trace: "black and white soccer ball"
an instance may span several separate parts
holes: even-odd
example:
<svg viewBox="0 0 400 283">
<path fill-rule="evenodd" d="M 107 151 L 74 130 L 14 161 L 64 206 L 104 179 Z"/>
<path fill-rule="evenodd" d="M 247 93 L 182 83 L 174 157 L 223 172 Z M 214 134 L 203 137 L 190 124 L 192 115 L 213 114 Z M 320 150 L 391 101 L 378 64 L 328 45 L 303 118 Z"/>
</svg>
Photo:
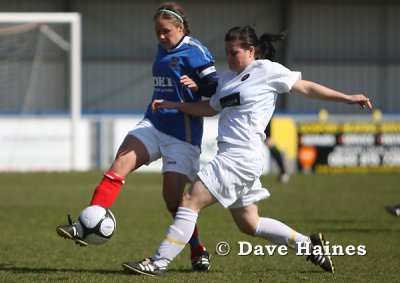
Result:
<svg viewBox="0 0 400 283">
<path fill-rule="evenodd" d="M 81 212 L 76 223 L 77 232 L 80 238 L 85 242 L 89 244 L 96 244 L 94 245 L 102 244 L 106 242 L 114 235 L 116 228 L 116 220 L 113 214 L 110 210 L 98 205 L 94 205 L 85 208 Z"/>
</svg>

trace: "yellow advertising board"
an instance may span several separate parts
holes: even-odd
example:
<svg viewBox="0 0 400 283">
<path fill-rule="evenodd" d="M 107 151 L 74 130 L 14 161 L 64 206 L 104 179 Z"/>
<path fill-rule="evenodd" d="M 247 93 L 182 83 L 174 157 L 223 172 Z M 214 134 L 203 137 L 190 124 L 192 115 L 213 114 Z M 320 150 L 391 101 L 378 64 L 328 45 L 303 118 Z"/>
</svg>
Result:
<svg viewBox="0 0 400 283">
<path fill-rule="evenodd" d="M 400 122 L 396 121 L 346 122 L 297 122 L 298 148 L 298 169 L 301 171 L 312 171 L 320 173 L 363 172 L 400 172 Z"/>
</svg>

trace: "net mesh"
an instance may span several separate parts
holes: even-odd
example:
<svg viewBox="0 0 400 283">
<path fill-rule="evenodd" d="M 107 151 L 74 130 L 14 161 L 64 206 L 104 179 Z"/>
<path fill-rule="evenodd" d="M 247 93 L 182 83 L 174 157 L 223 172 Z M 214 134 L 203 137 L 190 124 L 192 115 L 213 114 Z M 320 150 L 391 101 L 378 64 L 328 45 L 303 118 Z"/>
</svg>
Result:
<svg viewBox="0 0 400 283">
<path fill-rule="evenodd" d="M 66 114 L 70 112 L 70 60 L 69 54 L 70 47 L 69 42 L 70 24 L 57 24 L 35 23 L 12 24 L 0 23 L 0 114 Z"/>
</svg>

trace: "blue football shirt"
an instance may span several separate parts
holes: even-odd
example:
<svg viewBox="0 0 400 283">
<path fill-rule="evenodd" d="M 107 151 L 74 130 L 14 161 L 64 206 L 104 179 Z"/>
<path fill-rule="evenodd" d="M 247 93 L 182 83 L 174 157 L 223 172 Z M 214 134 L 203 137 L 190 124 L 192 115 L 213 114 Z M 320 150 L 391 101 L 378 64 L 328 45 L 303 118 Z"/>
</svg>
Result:
<svg viewBox="0 0 400 283">
<path fill-rule="evenodd" d="M 163 99 L 172 101 L 191 102 L 201 101 L 201 93 L 197 94 L 193 92 L 188 88 L 182 86 L 180 82 L 180 76 L 187 75 L 198 84 L 205 78 L 217 78 L 213 59 L 208 49 L 197 40 L 185 35 L 175 48 L 167 50 L 160 46 L 152 68 L 154 84 L 154 90 L 152 100 L 157 99 Z M 152 113 L 150 103 L 145 114 L 145 118 L 149 119 L 159 131 L 196 146 L 200 146 L 203 132 L 203 118 L 197 117 L 182 113 L 175 109 L 160 109 Z"/>
</svg>

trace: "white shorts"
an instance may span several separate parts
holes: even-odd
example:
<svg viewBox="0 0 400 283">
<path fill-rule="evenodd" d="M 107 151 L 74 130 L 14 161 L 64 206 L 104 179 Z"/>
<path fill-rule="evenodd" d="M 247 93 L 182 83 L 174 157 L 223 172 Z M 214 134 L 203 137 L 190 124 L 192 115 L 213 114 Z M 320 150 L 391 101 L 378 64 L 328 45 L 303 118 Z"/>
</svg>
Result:
<svg viewBox="0 0 400 283">
<path fill-rule="evenodd" d="M 199 169 L 199 164 L 200 148 L 158 131 L 148 119 L 144 119 L 138 123 L 134 129 L 128 132 L 128 135 L 132 135 L 139 139 L 145 146 L 148 152 L 150 158 L 147 165 L 156 160 L 162 158 L 163 165 L 162 168 L 162 173 L 167 172 L 177 172 L 185 175 L 192 181 L 193 181 Z"/>
<path fill-rule="evenodd" d="M 232 208 L 243 207 L 261 200 L 268 198 L 270 195 L 267 189 L 263 188 L 259 179 L 265 164 L 265 157 L 262 149 L 254 151 L 247 148 L 234 147 L 230 144 L 220 143 L 217 154 L 214 159 L 205 166 L 197 175 L 213 196 L 226 208 Z"/>
</svg>

